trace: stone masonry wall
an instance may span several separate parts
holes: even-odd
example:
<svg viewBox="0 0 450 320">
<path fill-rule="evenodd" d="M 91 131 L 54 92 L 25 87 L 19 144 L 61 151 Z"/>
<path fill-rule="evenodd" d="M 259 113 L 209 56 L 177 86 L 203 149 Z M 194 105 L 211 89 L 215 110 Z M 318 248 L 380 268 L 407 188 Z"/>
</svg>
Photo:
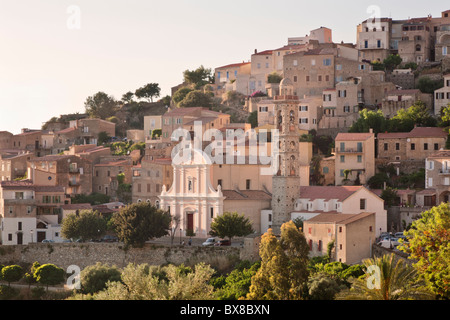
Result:
<svg viewBox="0 0 450 320">
<path fill-rule="evenodd" d="M 9 246 L 0 246 L 0 264 L 6 265 L 11 264 L 27 265 L 37 261 L 42 264 L 51 263 L 56 265 L 64 269 L 71 265 L 75 265 L 83 269 L 88 266 L 99 262 L 111 265 L 115 265 L 120 268 L 124 267 L 130 263 L 141 264 L 146 263 L 150 265 L 163 265 L 172 263 L 176 265 L 203 262 L 207 263 L 219 259 L 228 258 L 232 260 L 240 257 L 241 252 L 246 251 L 241 248 L 233 247 L 195 247 L 167 246 L 147 244 L 144 248 L 131 248 L 125 250 L 123 244 L 113 243 L 51 243 L 47 244 L 40 243 L 36 244 Z"/>
</svg>

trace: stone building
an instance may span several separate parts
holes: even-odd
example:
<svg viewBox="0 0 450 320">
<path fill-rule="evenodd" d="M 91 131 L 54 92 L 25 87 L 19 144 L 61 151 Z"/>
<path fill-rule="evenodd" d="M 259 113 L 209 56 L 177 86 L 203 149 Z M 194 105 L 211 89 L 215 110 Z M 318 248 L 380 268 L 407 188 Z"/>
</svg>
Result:
<svg viewBox="0 0 450 320">
<path fill-rule="evenodd" d="M 34 242 L 40 242 L 45 239 L 57 240 L 61 239 L 60 229 L 61 213 L 60 208 L 66 201 L 64 188 L 60 186 L 48 186 L 36 185 L 29 180 L 23 180 L 21 181 L 4 181 L 0 183 L 0 240 L 2 245 L 15 245 L 26 244 Z"/>
<path fill-rule="evenodd" d="M 342 185 L 346 183 L 345 179 L 350 180 L 363 185 L 375 174 L 375 136 L 373 132 L 369 133 L 342 133 L 338 134 L 335 140 L 336 151 L 335 170 L 335 185 Z M 346 171 L 349 170 L 348 176 L 346 176 Z"/>
<path fill-rule="evenodd" d="M 444 87 L 435 91 L 434 96 L 435 97 L 434 104 L 435 104 L 434 108 L 434 112 L 436 115 L 440 115 L 441 110 L 446 107 L 450 105 L 450 73 L 444 75 Z"/>
<path fill-rule="evenodd" d="M 433 205 L 438 205 L 443 202 L 449 202 L 450 198 L 450 150 L 440 150 L 428 156 L 425 163 L 426 175 L 425 182 L 426 180 L 426 187 L 429 189 L 434 189 L 436 193 L 436 203 Z"/>
<path fill-rule="evenodd" d="M 234 91 L 242 94 L 247 96 L 251 94 L 249 87 L 249 82 L 251 70 L 251 62 L 244 62 L 231 64 L 225 66 L 217 67 L 215 70 L 215 82 L 216 90 L 215 94 L 220 97 L 227 92 Z"/>
<path fill-rule="evenodd" d="M 17 155 L 16 154 L 10 155 L 0 155 L 0 170 L 1 181 L 12 181 L 18 178 L 21 178 L 27 175 L 27 163 L 34 155 L 30 153 L 21 154 Z"/>
<path fill-rule="evenodd" d="M 361 51 L 362 58 L 371 61 L 377 60 L 382 61 L 387 58 L 390 53 L 391 47 L 391 40 L 392 18 L 374 18 L 363 21 L 360 25 L 357 26 L 357 49 Z"/>
<path fill-rule="evenodd" d="M 113 199 L 117 199 L 120 181 L 118 177 L 121 173 L 124 175 L 122 183 L 131 185 L 132 181 L 132 170 L 133 162 L 131 157 L 123 156 L 119 156 L 115 157 L 108 157 L 100 159 L 99 163 L 93 165 L 94 174 L 92 180 L 92 188 L 93 192 L 104 194 L 111 197 Z"/>
<path fill-rule="evenodd" d="M 304 230 L 306 239 L 309 245 L 310 253 L 311 257 L 323 256 L 327 254 L 327 247 L 329 243 L 334 242 L 334 247 L 331 258 L 334 261 L 341 262 L 347 264 L 356 264 L 367 258 L 372 256 L 372 247 L 376 240 L 375 229 L 375 213 L 345 214 L 322 213 L 304 222 Z"/>
<path fill-rule="evenodd" d="M 52 186 L 64 186 L 67 195 L 86 194 L 92 194 L 92 174 L 93 170 L 91 161 L 74 155 L 50 155 L 45 157 L 33 158 L 28 161 L 28 179 L 32 180 L 35 185 Z"/>
</svg>

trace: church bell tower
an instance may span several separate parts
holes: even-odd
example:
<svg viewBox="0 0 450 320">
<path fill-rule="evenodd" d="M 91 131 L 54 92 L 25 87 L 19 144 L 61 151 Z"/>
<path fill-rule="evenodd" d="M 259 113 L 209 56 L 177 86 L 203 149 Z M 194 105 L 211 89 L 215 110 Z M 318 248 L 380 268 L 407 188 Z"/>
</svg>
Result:
<svg viewBox="0 0 450 320">
<path fill-rule="evenodd" d="M 278 158 L 276 162 L 278 166 L 276 174 L 272 177 L 272 211 L 273 221 L 272 228 L 275 235 L 281 234 L 281 225 L 291 220 L 291 214 L 294 210 L 296 201 L 300 195 L 300 174 L 299 157 L 300 159 L 299 147 L 300 135 L 298 125 L 299 100 L 297 96 L 293 95 L 293 87 L 292 82 L 286 78 L 280 82 L 280 95 L 275 97 L 274 101 L 275 105 L 275 123 L 277 127 L 279 140 L 272 141 L 279 145 L 273 156 Z"/>
</svg>

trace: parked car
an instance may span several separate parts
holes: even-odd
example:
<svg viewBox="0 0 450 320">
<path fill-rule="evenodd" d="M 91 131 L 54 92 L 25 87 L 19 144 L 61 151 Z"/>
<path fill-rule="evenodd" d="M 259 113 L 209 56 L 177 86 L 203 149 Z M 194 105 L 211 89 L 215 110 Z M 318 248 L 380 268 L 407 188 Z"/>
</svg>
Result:
<svg viewBox="0 0 450 320">
<path fill-rule="evenodd" d="M 231 242 L 232 241 L 223 239 L 221 240 L 219 240 L 216 244 L 215 242 L 215 246 L 231 246 Z"/>
<path fill-rule="evenodd" d="M 45 239 L 41 242 L 44 243 L 53 243 L 56 241 L 48 239 Z"/>
<path fill-rule="evenodd" d="M 377 243 L 380 246 L 386 248 L 390 248 L 392 249 L 398 246 L 401 243 L 399 243 L 397 238 L 385 238 L 383 239 Z"/>
<path fill-rule="evenodd" d="M 110 235 L 106 235 L 100 240 L 103 242 L 118 242 L 118 237 Z"/>
<path fill-rule="evenodd" d="M 214 246 L 214 245 L 216 242 L 215 238 L 209 238 L 201 245 L 206 246 Z"/>
</svg>

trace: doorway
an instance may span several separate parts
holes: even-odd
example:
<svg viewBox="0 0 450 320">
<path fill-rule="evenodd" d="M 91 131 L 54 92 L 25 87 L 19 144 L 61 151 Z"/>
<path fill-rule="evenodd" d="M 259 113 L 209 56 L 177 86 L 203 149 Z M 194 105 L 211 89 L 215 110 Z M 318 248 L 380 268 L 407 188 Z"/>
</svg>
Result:
<svg viewBox="0 0 450 320">
<path fill-rule="evenodd" d="M 23 243 L 23 234 L 22 232 L 18 232 L 17 235 L 17 243 L 18 245 L 22 245 Z"/>
</svg>

